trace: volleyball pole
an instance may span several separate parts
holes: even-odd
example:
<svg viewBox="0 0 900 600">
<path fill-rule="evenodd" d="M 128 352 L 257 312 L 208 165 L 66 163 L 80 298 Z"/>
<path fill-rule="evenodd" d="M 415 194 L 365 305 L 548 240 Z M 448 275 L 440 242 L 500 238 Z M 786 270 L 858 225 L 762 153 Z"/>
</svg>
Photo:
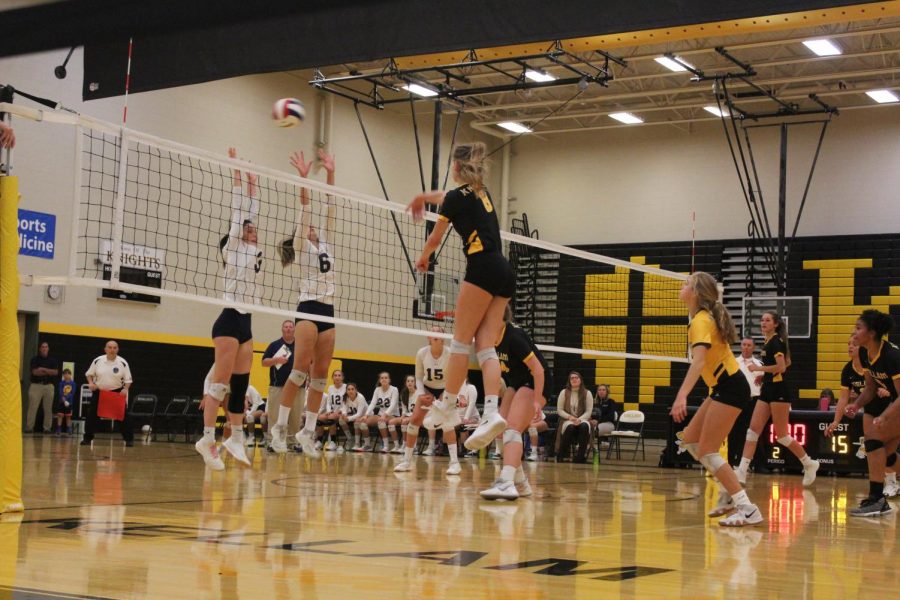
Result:
<svg viewBox="0 0 900 600">
<path fill-rule="evenodd" d="M 20 374 L 19 333 L 17 315 L 19 288 L 17 261 L 19 246 L 17 226 L 18 184 L 16 176 L 0 175 L 0 514 L 25 511 L 21 496 L 23 459 L 22 450 L 22 404 Z"/>
</svg>

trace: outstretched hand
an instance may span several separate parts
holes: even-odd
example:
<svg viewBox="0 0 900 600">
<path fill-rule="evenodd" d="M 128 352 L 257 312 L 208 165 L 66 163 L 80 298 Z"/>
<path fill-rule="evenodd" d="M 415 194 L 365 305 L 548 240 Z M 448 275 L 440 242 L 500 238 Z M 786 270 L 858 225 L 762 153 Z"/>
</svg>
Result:
<svg viewBox="0 0 900 600">
<path fill-rule="evenodd" d="M 291 165 L 294 166 L 300 176 L 306 179 L 314 161 L 305 162 L 305 157 L 303 151 L 298 152 L 295 152 L 291 155 L 290 160 Z M 333 167 L 333 161 L 332 163 L 332 169 Z"/>
<path fill-rule="evenodd" d="M 15 137 L 14 130 L 9 126 L 4 123 L 0 122 L 0 147 L 11 149 L 15 147 Z"/>
<path fill-rule="evenodd" d="M 333 154 L 328 154 L 323 148 L 319 148 L 317 154 L 323 168 L 329 173 L 334 173 L 335 169 L 335 159 Z"/>
<path fill-rule="evenodd" d="M 407 207 L 406 212 L 410 213 L 414 221 L 418 221 L 423 220 L 427 204 L 438 204 L 443 198 L 445 194 L 441 191 L 433 191 L 417 194 Z"/>
</svg>

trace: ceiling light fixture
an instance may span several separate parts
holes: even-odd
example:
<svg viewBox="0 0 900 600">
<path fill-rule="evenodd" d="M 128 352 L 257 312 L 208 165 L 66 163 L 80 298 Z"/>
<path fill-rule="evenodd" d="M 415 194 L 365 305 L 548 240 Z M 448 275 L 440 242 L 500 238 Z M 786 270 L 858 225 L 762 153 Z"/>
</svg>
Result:
<svg viewBox="0 0 900 600">
<path fill-rule="evenodd" d="M 804 41 L 803 44 L 810 50 L 818 56 L 833 56 L 842 54 L 842 50 L 836 45 L 828 39 L 814 39 Z"/>
<path fill-rule="evenodd" d="M 610 113 L 608 116 L 616 120 L 626 124 L 639 124 L 644 122 L 642 119 L 630 113 L 624 112 Z"/>
<path fill-rule="evenodd" d="M 529 133 L 533 131 L 530 128 L 518 122 L 506 121 L 508 122 L 501 122 L 496 125 L 511 132 L 519 134 L 524 133 Z"/>
<path fill-rule="evenodd" d="M 542 70 L 531 69 L 527 69 L 524 74 L 526 78 L 532 81 L 542 83 L 554 81 L 558 78 Z"/>
</svg>

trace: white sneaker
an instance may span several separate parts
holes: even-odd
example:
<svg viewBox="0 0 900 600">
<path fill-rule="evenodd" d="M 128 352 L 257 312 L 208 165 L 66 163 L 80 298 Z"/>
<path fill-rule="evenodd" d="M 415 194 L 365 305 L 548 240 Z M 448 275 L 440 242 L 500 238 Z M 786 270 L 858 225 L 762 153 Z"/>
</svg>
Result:
<svg viewBox="0 0 900 600">
<path fill-rule="evenodd" d="M 712 518 L 723 516 L 731 512 L 735 509 L 735 505 L 730 495 L 726 492 L 720 491 L 717 504 L 707 515 Z"/>
<path fill-rule="evenodd" d="M 398 444 L 392 448 L 390 452 L 396 454 L 402 454 L 404 451 L 404 447 Z"/>
<path fill-rule="evenodd" d="M 890 483 L 886 483 L 883 492 L 884 496 L 888 498 L 892 498 L 900 495 L 900 486 L 895 482 Z"/>
<path fill-rule="evenodd" d="M 501 479 L 497 479 L 490 488 L 487 489 L 480 492 L 480 494 L 483 498 L 491 500 L 515 500 L 520 496 L 513 481 L 509 481 Z"/>
<path fill-rule="evenodd" d="M 247 466 L 252 466 L 246 454 L 244 447 L 241 443 L 237 442 L 233 435 L 223 442 L 222 447 L 237 461 Z"/>
<path fill-rule="evenodd" d="M 277 424 L 271 427 L 271 437 L 272 435 L 271 446 L 272 450 L 276 453 L 281 454 L 288 453 L 287 444 L 286 440 L 287 436 L 287 432 L 284 427 Z"/>
<path fill-rule="evenodd" d="M 527 455 L 526 460 L 530 462 L 537 462 L 538 460 L 538 454 L 536 450 L 533 450 Z"/>
<path fill-rule="evenodd" d="M 814 460 L 812 464 L 803 468 L 803 476 L 802 485 L 806 487 L 811 485 L 815 481 L 817 472 L 820 466 L 819 462 Z"/>
<path fill-rule="evenodd" d="M 379 452 L 385 454 L 390 453 L 390 448 L 388 444 L 383 444 L 382 447 Z"/>
<path fill-rule="evenodd" d="M 461 467 L 460 463 L 456 462 L 451 462 L 447 470 L 446 469 L 446 474 L 455 476 L 461 474 Z"/>
<path fill-rule="evenodd" d="M 491 414 L 484 416 L 476 429 L 467 439 L 465 443 L 465 447 L 470 450 L 478 450 L 488 445 L 507 428 L 507 422 L 497 411 Z"/>
<path fill-rule="evenodd" d="M 424 456 L 433 456 L 435 453 L 435 449 L 432 447 L 427 447 L 421 454 Z"/>
<path fill-rule="evenodd" d="M 412 471 L 412 464 L 408 461 L 404 460 L 398 464 L 393 468 L 394 472 L 407 472 Z"/>
<path fill-rule="evenodd" d="M 195 445 L 195 449 L 203 458 L 206 465 L 213 470 L 220 471 L 225 469 L 224 463 L 219 456 L 218 449 L 215 443 L 211 445 L 207 443 L 201 438 Z"/>
<path fill-rule="evenodd" d="M 529 482 L 527 478 L 520 482 L 516 482 L 515 485 L 519 497 L 528 497 L 532 496 L 533 492 Z"/>
<path fill-rule="evenodd" d="M 320 455 L 319 451 L 314 440 L 314 435 L 303 429 L 296 434 L 295 437 L 297 443 L 301 446 L 303 454 L 311 458 L 318 458 Z"/>
<path fill-rule="evenodd" d="M 317 451 L 322 449 L 323 445 L 321 441 L 316 441 L 315 444 L 315 448 Z"/>
<path fill-rule="evenodd" d="M 336 451 L 338 455 L 341 455 L 345 453 L 345 448 L 342 446 L 337 446 L 337 447 Z"/>
<path fill-rule="evenodd" d="M 739 507 L 729 516 L 719 521 L 719 526 L 730 527 L 740 527 L 762 523 L 763 518 L 757 506 L 751 504 Z"/>
<path fill-rule="evenodd" d="M 360 444 L 358 444 L 351 449 L 352 452 L 363 452 L 365 449 L 364 445 Z"/>
<path fill-rule="evenodd" d="M 337 446 L 335 442 L 333 441 L 329 441 L 325 446 L 325 450 L 328 451 L 335 451 Z"/>
<path fill-rule="evenodd" d="M 747 471 L 740 467 L 735 467 L 734 471 L 738 481 L 742 485 L 746 485 L 747 477 Z"/>
</svg>

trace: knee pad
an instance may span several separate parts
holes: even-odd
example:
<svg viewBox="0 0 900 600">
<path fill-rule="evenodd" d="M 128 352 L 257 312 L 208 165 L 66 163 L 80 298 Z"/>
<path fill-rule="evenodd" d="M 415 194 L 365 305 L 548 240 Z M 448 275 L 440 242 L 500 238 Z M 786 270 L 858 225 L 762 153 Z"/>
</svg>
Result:
<svg viewBox="0 0 900 600">
<path fill-rule="evenodd" d="M 506 429 L 503 434 L 502 438 L 503 444 L 516 443 L 522 443 L 521 433 L 513 429 Z"/>
<path fill-rule="evenodd" d="M 260 417 L 260 421 L 259 419 L 260 424 L 264 425 L 264 427 L 267 423 L 267 416 L 264 412 Z"/>
<path fill-rule="evenodd" d="M 326 390 L 326 386 L 327 380 L 324 378 L 310 378 L 310 388 L 318 392 L 322 393 Z"/>
<path fill-rule="evenodd" d="M 359 429 L 364 432 L 368 432 L 369 428 L 367 424 L 365 423 L 360 423 L 358 426 Z"/>
<path fill-rule="evenodd" d="M 699 462 L 700 458 L 698 448 L 698 443 L 682 443 L 682 445 L 686 450 L 693 458 Z"/>
<path fill-rule="evenodd" d="M 304 372 L 297 369 L 293 369 L 290 374 L 288 378 L 291 382 L 295 384 L 298 388 L 302 388 L 307 380 L 308 374 Z"/>
<path fill-rule="evenodd" d="M 377 424 L 377 428 L 380 430 L 386 430 L 388 426 L 387 425 L 384 421 L 379 421 Z"/>
<path fill-rule="evenodd" d="M 726 462 L 724 458 L 718 453 L 710 453 L 700 458 L 700 462 L 707 470 L 711 474 L 715 474 Z"/>
<path fill-rule="evenodd" d="M 528 431 L 531 436 L 537 436 L 538 434 L 536 427 L 530 427 L 529 426 Z"/>
<path fill-rule="evenodd" d="M 476 354 L 477 360 L 479 365 L 482 366 L 489 360 L 498 360 L 498 356 L 496 351 L 494 347 L 489 347 L 478 351 Z"/>
<path fill-rule="evenodd" d="M 746 435 L 746 441 L 749 442 L 757 442 L 759 438 L 759 434 L 758 434 L 754 431 L 753 430 L 748 428 Z"/>
<path fill-rule="evenodd" d="M 879 440 L 875 440 L 865 439 L 864 446 L 867 453 L 870 453 L 884 447 L 883 441 Z"/>
<path fill-rule="evenodd" d="M 208 394 L 218 402 L 222 402 L 229 391 L 229 387 L 227 384 L 219 383 L 210 383 Z"/>
<path fill-rule="evenodd" d="M 231 378 L 231 394 L 228 401 L 228 411 L 231 413 L 244 413 L 245 397 L 249 384 L 250 376 L 248 372 L 242 374 L 233 374 Z"/>
<path fill-rule="evenodd" d="M 778 443 L 786 447 L 791 445 L 791 444 L 794 440 L 794 438 L 790 435 L 786 435 L 778 438 L 777 439 Z"/>
<path fill-rule="evenodd" d="M 469 355 L 471 351 L 472 346 L 469 344 L 465 344 L 454 339 L 451 342 L 450 346 L 450 350 L 451 354 L 460 354 Z"/>
<path fill-rule="evenodd" d="M 897 462 L 898 456 L 896 452 L 894 452 L 889 455 L 886 459 L 886 466 L 889 467 L 894 467 L 894 466 Z"/>
<path fill-rule="evenodd" d="M 454 432 L 457 428 L 454 426 L 449 427 L 445 426 L 442 426 L 441 429 L 444 433 Z"/>
<path fill-rule="evenodd" d="M 406 427 L 406 433 L 410 435 L 418 435 L 419 429 L 417 426 L 410 423 Z"/>
<path fill-rule="evenodd" d="M 253 415 L 251 414 L 247 414 L 245 420 L 248 425 L 253 425 L 255 420 Z"/>
</svg>

